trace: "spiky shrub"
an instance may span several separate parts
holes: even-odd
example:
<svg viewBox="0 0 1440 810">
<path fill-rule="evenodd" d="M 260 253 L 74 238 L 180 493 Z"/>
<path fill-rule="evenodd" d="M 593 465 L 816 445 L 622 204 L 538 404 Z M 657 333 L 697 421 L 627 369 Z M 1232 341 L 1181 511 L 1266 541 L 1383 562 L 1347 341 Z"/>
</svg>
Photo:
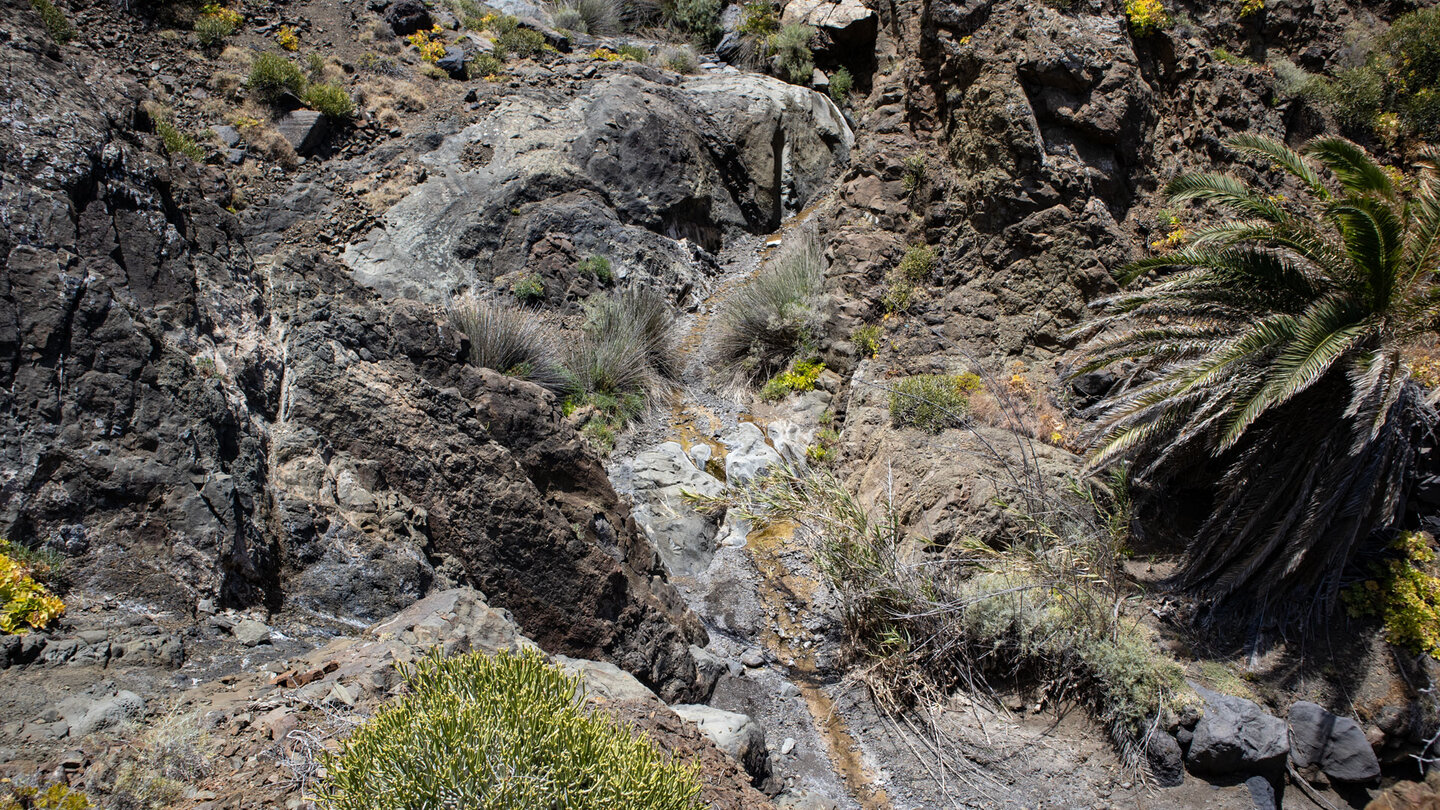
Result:
<svg viewBox="0 0 1440 810">
<path fill-rule="evenodd" d="M 34 11 L 39 15 L 48 35 L 57 43 L 63 45 L 72 40 L 76 35 L 76 31 L 70 23 L 64 13 L 49 0 L 31 0 L 31 5 Z"/>
<path fill-rule="evenodd" d="M 1128 360 L 1126 380 L 1101 407 L 1091 439 L 1093 469 L 1132 459 L 1138 491 L 1151 494 L 1183 483 L 1212 491 L 1209 516 L 1192 532 L 1178 582 L 1209 601 L 1209 614 L 1263 623 L 1324 616 L 1332 606 L 1340 578 L 1355 551 L 1388 531 L 1399 515 L 1418 431 L 1433 418 L 1401 355 L 1402 346 L 1433 330 L 1440 307 L 1434 276 L 1440 265 L 1440 178 L 1433 162 L 1414 180 L 1401 182 L 1353 143 L 1335 138 L 1313 139 L 1300 153 L 1269 139 L 1247 136 L 1230 141 L 1232 148 L 1281 169 L 1305 191 L 1303 200 L 1291 202 L 1219 173 L 1186 174 L 1167 187 L 1172 200 L 1210 203 L 1232 218 L 1198 230 L 1187 247 L 1129 265 L 1121 280 L 1131 285 L 1153 271 L 1162 274 L 1154 281 L 1106 300 L 1081 364 L 1086 371 Z M 1157 497 L 1141 505 L 1163 509 Z"/>
<path fill-rule="evenodd" d="M 301 96 L 305 105 L 335 121 L 346 121 L 354 115 L 355 107 L 353 100 L 345 89 L 334 83 L 314 83 L 307 86 Z"/>
<path fill-rule="evenodd" d="M 553 337 L 547 328 L 533 313 L 467 297 L 456 302 L 449 311 L 449 321 L 468 341 L 467 360 L 472 365 L 536 383 L 554 391 L 562 391 L 568 382 L 560 367 Z"/>
<path fill-rule="evenodd" d="M 721 316 L 721 334 L 717 345 L 721 359 L 751 379 L 764 379 L 785 365 L 794 355 L 814 342 L 821 325 L 823 304 L 824 260 L 818 236 L 812 231 L 806 231 L 783 246 L 779 255 L 748 282 L 727 302 Z"/>
<path fill-rule="evenodd" d="M 769 37 L 767 43 L 769 52 L 778 58 L 780 69 L 789 82 L 805 86 L 810 86 L 814 70 L 813 53 L 809 45 L 816 33 L 813 27 L 799 23 L 791 23 L 781 27 L 779 31 Z"/>
<path fill-rule="evenodd" d="M 487 810 L 552 807 L 627 808 L 634 810 L 699 810 L 697 768 L 671 760 L 650 741 L 602 713 L 586 708 L 579 679 L 567 676 L 532 650 L 515 654 L 504 652 L 492 657 L 476 653 L 445 659 L 436 652 L 401 670 L 409 691 L 362 725 L 326 763 L 327 776 L 319 791 L 321 804 L 332 810 L 369 810 L 392 807 L 459 807 Z"/>
<path fill-rule="evenodd" d="M 938 432 L 947 428 L 958 427 L 964 423 L 969 406 L 970 397 L 982 388 L 981 380 L 976 374 L 967 373 L 958 375 L 917 375 L 899 379 L 890 387 L 889 406 L 893 426 L 898 427 L 913 427 L 929 432 Z"/>
<path fill-rule="evenodd" d="M 257 99 L 267 104 L 275 104 L 286 92 L 299 96 L 305 88 L 306 80 L 302 70 L 288 58 L 278 53 L 267 52 L 257 55 L 252 64 L 247 86 Z"/>
<path fill-rule="evenodd" d="M 621 19 L 621 4 L 616 0 L 567 0 L 551 6 L 552 18 L 556 26 L 566 28 L 577 33 L 584 33 L 596 36 L 611 36 L 617 34 L 622 30 Z M 562 19 L 566 22 L 573 25 L 561 25 Z"/>
<path fill-rule="evenodd" d="M 853 86 L 853 77 L 848 68 L 841 67 L 830 77 L 828 92 L 832 99 L 839 105 L 843 106 L 847 104 L 849 95 Z"/>
</svg>

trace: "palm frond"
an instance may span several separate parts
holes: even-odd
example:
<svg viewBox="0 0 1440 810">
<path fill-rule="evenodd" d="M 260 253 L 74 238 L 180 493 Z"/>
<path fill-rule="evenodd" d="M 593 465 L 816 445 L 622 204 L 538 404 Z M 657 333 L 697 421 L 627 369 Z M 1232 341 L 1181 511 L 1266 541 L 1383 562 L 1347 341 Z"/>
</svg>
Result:
<svg viewBox="0 0 1440 810">
<path fill-rule="evenodd" d="M 1313 156 L 1334 175 L 1348 193 L 1354 195 L 1378 194 L 1388 198 L 1394 198 L 1395 190 L 1392 178 L 1362 148 L 1345 139 L 1331 137 L 1312 140 L 1304 149 L 1305 154 Z"/>
<path fill-rule="evenodd" d="M 1238 151 L 1267 159 L 1301 181 L 1313 195 L 1320 199 L 1328 199 L 1330 194 L 1318 174 L 1306 163 L 1301 155 L 1278 141 L 1263 136 L 1247 133 L 1232 138 L 1226 142 L 1229 147 Z"/>
<path fill-rule="evenodd" d="M 1238 178 L 1218 173 L 1191 173 L 1178 176 L 1167 185 L 1165 192 L 1173 202 L 1190 201 L 1200 201 L 1211 202 L 1244 215 L 1251 215 L 1270 222 L 1283 222 L 1289 215 L 1275 201 L 1255 191 Z"/>
</svg>

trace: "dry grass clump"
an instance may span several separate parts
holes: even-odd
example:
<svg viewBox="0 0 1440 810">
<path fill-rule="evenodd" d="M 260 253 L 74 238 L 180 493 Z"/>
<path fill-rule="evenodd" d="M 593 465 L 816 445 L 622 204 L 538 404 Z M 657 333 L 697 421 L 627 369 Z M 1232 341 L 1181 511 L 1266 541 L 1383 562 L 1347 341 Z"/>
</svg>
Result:
<svg viewBox="0 0 1440 810">
<path fill-rule="evenodd" d="M 814 346 L 824 319 L 824 258 L 818 235 L 812 228 L 785 243 L 777 257 L 750 280 L 728 301 L 721 316 L 721 334 L 717 345 L 721 360 L 750 380 L 767 378 L 786 365 L 796 354 Z"/>
<path fill-rule="evenodd" d="M 93 784 L 87 784 L 87 789 L 109 794 L 107 806 L 127 810 L 160 810 L 180 801 L 190 789 L 206 778 L 211 772 L 213 757 L 208 750 L 208 738 L 195 715 L 175 714 L 161 720 L 123 750 L 112 767 L 94 770 L 104 775 Z"/>
<path fill-rule="evenodd" d="M 471 297 L 460 300 L 450 308 L 449 315 L 451 324 L 467 338 L 467 361 L 474 366 L 488 368 L 503 374 L 536 383 L 557 392 L 565 388 L 568 381 L 561 368 L 553 336 L 533 312 L 507 307 Z"/>
</svg>

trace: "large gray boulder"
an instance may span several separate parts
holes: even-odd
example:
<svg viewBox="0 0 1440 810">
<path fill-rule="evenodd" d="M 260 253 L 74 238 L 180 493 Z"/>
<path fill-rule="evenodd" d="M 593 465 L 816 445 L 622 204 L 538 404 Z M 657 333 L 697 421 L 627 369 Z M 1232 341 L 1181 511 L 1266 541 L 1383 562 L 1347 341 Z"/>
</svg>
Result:
<svg viewBox="0 0 1440 810">
<path fill-rule="evenodd" d="M 698 704 L 681 704 L 670 707 L 676 714 L 693 724 L 719 748 L 727 753 L 743 766 L 756 786 L 763 784 L 770 776 L 769 758 L 763 729 L 747 715 Z"/>
<path fill-rule="evenodd" d="M 1282 768 L 1289 748 L 1285 722 L 1265 712 L 1254 702 L 1243 698 L 1217 693 L 1199 686 L 1193 686 L 1206 702 L 1203 717 L 1196 726 L 1187 759 L 1190 769 L 1196 773 L 1213 775 L 1265 773 Z"/>
<path fill-rule="evenodd" d="M 833 102 L 817 93 L 767 77 L 727 70 L 683 80 L 640 66 L 608 72 L 565 101 L 529 96 L 527 87 L 506 98 L 481 120 L 449 136 L 420 159 L 427 178 L 383 214 L 382 224 L 346 248 L 345 259 L 357 280 L 387 296 L 445 303 L 457 292 L 495 284 L 497 278 L 518 272 L 540 272 L 557 292 L 579 283 L 572 266 L 593 252 L 607 256 L 618 278 L 640 281 L 679 297 L 706 288 L 717 267 L 700 255 L 716 252 L 731 233 L 769 231 L 815 198 L 832 172 L 847 160 L 853 137 Z"/>
<path fill-rule="evenodd" d="M 724 484 L 696 467 L 679 443 L 666 442 L 637 454 L 634 460 L 611 473 L 617 489 L 627 494 L 633 506 L 632 514 L 660 556 L 668 571 L 675 576 L 691 576 L 706 570 L 713 555 L 715 539 L 723 513 L 701 514 L 685 495 L 718 496 L 724 489 Z"/>
<path fill-rule="evenodd" d="M 1380 764 L 1360 725 L 1351 718 L 1338 716 L 1318 705 L 1307 701 L 1300 701 L 1291 706 L 1288 715 L 1290 758 L 1298 769 L 1318 767 L 1331 779 L 1343 782 L 1366 782 L 1380 775 Z"/>
<path fill-rule="evenodd" d="M 758 426 L 749 422 L 741 422 L 737 428 L 722 439 L 727 448 L 725 463 L 725 474 L 728 482 L 742 483 L 763 475 L 770 467 L 783 462 L 781 454 L 767 442 L 767 438 Z"/>
</svg>

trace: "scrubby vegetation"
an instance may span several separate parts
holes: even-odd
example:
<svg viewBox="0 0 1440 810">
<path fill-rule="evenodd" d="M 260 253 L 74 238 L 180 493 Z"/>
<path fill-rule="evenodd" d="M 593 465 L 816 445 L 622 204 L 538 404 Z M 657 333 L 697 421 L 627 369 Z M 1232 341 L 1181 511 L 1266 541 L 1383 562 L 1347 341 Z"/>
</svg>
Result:
<svg viewBox="0 0 1440 810">
<path fill-rule="evenodd" d="M 1221 174 L 1184 174 L 1167 187 L 1172 200 L 1213 204 L 1232 217 L 1196 231 L 1187 247 L 1131 264 L 1123 278 L 1129 284 L 1157 271 L 1158 279 L 1106 301 L 1107 314 L 1088 327 L 1099 334 L 1086 348 L 1084 369 L 1127 361 L 1130 385 L 1118 386 L 1103 407 L 1092 440 L 1092 468 L 1131 459 L 1141 505 L 1162 509 L 1160 493 L 1181 481 L 1213 492 L 1208 518 L 1184 532 L 1190 545 L 1178 582 L 1207 598 L 1209 620 L 1233 615 L 1256 626 L 1329 614 L 1343 572 L 1357 551 L 1393 530 L 1424 405 L 1419 387 L 1410 380 L 1401 347 L 1433 329 L 1437 311 L 1434 275 L 1440 267 L 1440 173 L 1432 163 L 1419 176 L 1402 181 L 1350 142 L 1332 138 L 1312 140 L 1300 153 L 1274 141 L 1245 135 L 1230 146 L 1286 172 L 1305 192 L 1304 200 L 1288 201 Z"/>
<path fill-rule="evenodd" d="M 925 182 L 927 166 L 925 156 L 921 154 L 914 154 L 905 158 L 903 162 L 902 185 L 907 192 L 915 192 Z"/>
<path fill-rule="evenodd" d="M 936 263 L 936 255 L 934 250 L 926 245 L 919 244 L 908 247 L 897 267 L 898 272 L 908 280 L 914 282 L 920 282 L 927 278 L 934 270 Z"/>
<path fill-rule="evenodd" d="M 677 73 L 687 75 L 695 73 L 699 68 L 699 60 L 694 48 L 688 45 L 669 47 L 662 50 L 660 57 L 664 66 Z"/>
<path fill-rule="evenodd" d="M 623 426 L 642 413 L 649 402 L 670 383 L 677 370 L 673 310 L 662 294 L 646 288 L 631 288 L 617 294 L 594 296 L 586 303 L 586 320 L 580 339 L 570 343 L 563 362 L 569 392 L 564 406 L 568 415 L 580 407 L 594 407 L 595 413 L 581 430 L 601 452 L 609 452 Z"/>
<path fill-rule="evenodd" d="M 496 39 L 496 51 L 505 57 L 524 58 L 532 58 L 539 55 L 545 48 L 545 38 L 540 32 L 527 28 L 516 27 L 499 35 Z"/>
<path fill-rule="evenodd" d="M 579 680 L 568 676 L 533 651 L 489 656 L 476 653 L 445 659 L 437 652 L 402 670 L 408 691 L 354 732 L 339 754 L 329 757 L 319 801 L 331 810 L 364 810 L 392 806 L 393 797 L 406 796 L 406 806 L 459 807 L 487 810 L 551 807 L 650 810 L 699 810 L 697 769 L 668 759 L 651 741 L 586 706 Z"/>
<path fill-rule="evenodd" d="M 1406 532 L 1390 545 L 1391 558 L 1373 568 L 1371 577 L 1353 586 L 1344 593 L 1344 601 L 1351 615 L 1359 617 L 1374 616 L 1382 620 L 1388 642 L 1415 653 L 1440 658 L 1440 570 L 1433 539 L 1425 533 Z"/>
<path fill-rule="evenodd" d="M 124 756 L 107 774 L 113 778 L 108 787 L 110 803 L 106 806 L 139 810 L 162 810 L 176 805 L 213 771 L 213 755 L 207 748 L 207 738 L 198 717 L 192 714 L 172 714 L 148 729 L 128 746 Z"/>
<path fill-rule="evenodd" d="M 1140 764 L 1145 739 L 1161 710 L 1187 699 L 1180 666 L 1158 653 L 1149 632 L 1126 617 L 1118 561 L 1127 521 L 1123 487 L 1073 484 L 1068 492 L 1055 492 L 1034 474 L 1016 472 L 1008 509 L 1014 521 L 1003 547 L 972 544 L 924 555 L 925 540 L 906 536 L 898 515 L 889 503 L 869 511 L 828 471 L 783 466 L 711 503 L 723 503 L 757 523 L 780 520 L 795 523 L 824 579 L 838 597 L 842 622 L 859 657 L 872 663 L 859 675 L 884 705 L 895 706 L 963 684 L 982 694 L 988 683 L 1029 681 L 1050 692 L 1078 697 L 1104 723 L 1132 766 Z"/>
<path fill-rule="evenodd" d="M 777 375 L 768 381 L 761 389 L 760 396 L 763 401 L 778 402 L 792 393 L 809 391 L 813 390 L 820 375 L 825 369 L 824 364 L 817 360 L 797 361 L 792 368 Z"/>
<path fill-rule="evenodd" d="M 783 26 L 768 38 L 767 43 L 769 52 L 777 57 L 783 77 L 792 83 L 804 86 L 809 86 L 813 77 L 814 65 L 810 43 L 815 35 L 815 28 L 797 22 Z"/>
<path fill-rule="evenodd" d="M 161 138 L 167 152 L 172 155 L 183 156 L 197 162 L 204 159 L 204 151 L 189 136 L 182 132 L 171 122 L 167 120 L 160 120 L 155 122 L 155 131 Z"/>
<path fill-rule="evenodd" d="M 473 298 L 468 298 L 455 303 L 448 312 L 451 324 L 466 336 L 468 343 L 466 358 L 471 364 L 539 384 L 553 391 L 564 390 L 568 381 L 560 366 L 559 356 L 553 336 L 533 314 Z"/>
<path fill-rule="evenodd" d="M 76 32 L 63 12 L 49 0 L 31 0 L 31 7 L 41 18 L 42 23 L 48 35 L 57 43 L 62 45 L 68 43 L 76 36 Z"/>
<path fill-rule="evenodd" d="M 722 358 L 751 380 L 764 379 L 787 364 L 793 356 L 814 344 L 824 308 L 824 261 L 818 235 L 809 230 L 786 243 L 777 257 L 743 286 L 727 304 L 721 316 L 722 332 L 718 346 Z"/>
<path fill-rule="evenodd" d="M 329 83 L 310 83 L 300 95 L 306 106 L 336 121 L 345 121 L 354 115 L 355 105 L 348 92 L 337 84 Z"/>
<path fill-rule="evenodd" d="M 874 324 L 858 326 L 852 333 L 851 340 L 859 352 L 862 358 L 874 358 L 879 351 L 882 334 L 881 326 Z"/>
<path fill-rule="evenodd" d="M 621 4 L 615 0 L 568 0 L 551 6 L 552 20 L 557 28 L 594 36 L 609 36 L 617 34 L 622 30 L 621 14 Z"/>
<path fill-rule="evenodd" d="M 94 806 L 86 794 L 65 784 L 59 782 L 43 787 L 35 787 L 11 784 L 6 785 L 7 790 L 4 796 L 0 796 L 0 810 L 88 810 Z"/>
<path fill-rule="evenodd" d="M 843 107 L 848 103 L 849 94 L 853 86 L 853 78 L 848 68 L 842 67 L 829 77 L 829 85 L 828 92 L 832 99 L 839 105 Z"/>
<path fill-rule="evenodd" d="M 198 43 L 204 47 L 214 47 L 221 44 L 236 31 L 243 19 L 240 13 L 232 9 L 213 3 L 206 3 L 201 9 L 201 13 L 194 25 L 194 30 Z"/>
<path fill-rule="evenodd" d="M 0 634 L 22 634 L 47 627 L 50 623 L 64 614 L 65 606 L 62 600 L 50 592 L 43 581 L 50 567 L 43 562 L 36 566 L 34 556 L 24 554 L 20 548 L 0 538 Z"/>
<path fill-rule="evenodd" d="M 889 407 L 894 427 L 913 427 L 930 432 L 938 432 L 944 429 L 961 426 L 966 418 L 970 397 L 982 388 L 980 377 L 971 373 L 955 375 L 917 375 L 899 379 L 890 387 Z"/>
<path fill-rule="evenodd" d="M 1386 130 L 1397 129 L 1424 138 L 1432 138 L 1440 128 L 1440 7 L 1430 7 L 1402 15 L 1379 37 L 1361 65 L 1342 71 L 1332 79 L 1317 81 L 1312 90 L 1328 104 L 1342 124 L 1356 131 L 1375 130 L 1383 135 Z"/>
<path fill-rule="evenodd" d="M 546 293 L 546 289 L 543 278 L 536 274 L 522 274 L 511 283 L 510 290 L 515 299 L 522 304 L 536 304 L 544 300 Z"/>
<path fill-rule="evenodd" d="M 268 104 L 275 104 L 284 94 L 289 93 L 298 97 L 304 90 L 306 83 L 306 76 L 293 61 L 281 54 L 270 52 L 265 52 L 257 55 L 252 63 L 247 86 L 259 101 Z"/>
<path fill-rule="evenodd" d="M 666 0 L 662 5 L 665 15 L 672 25 L 691 37 L 697 44 L 707 48 L 712 46 L 719 40 L 722 33 L 720 19 L 723 3 L 719 0 Z"/>
<path fill-rule="evenodd" d="M 598 255 L 592 255 L 578 263 L 577 268 L 580 272 L 594 277 L 603 284 L 610 284 L 614 279 L 612 265 L 608 258 Z"/>
</svg>

